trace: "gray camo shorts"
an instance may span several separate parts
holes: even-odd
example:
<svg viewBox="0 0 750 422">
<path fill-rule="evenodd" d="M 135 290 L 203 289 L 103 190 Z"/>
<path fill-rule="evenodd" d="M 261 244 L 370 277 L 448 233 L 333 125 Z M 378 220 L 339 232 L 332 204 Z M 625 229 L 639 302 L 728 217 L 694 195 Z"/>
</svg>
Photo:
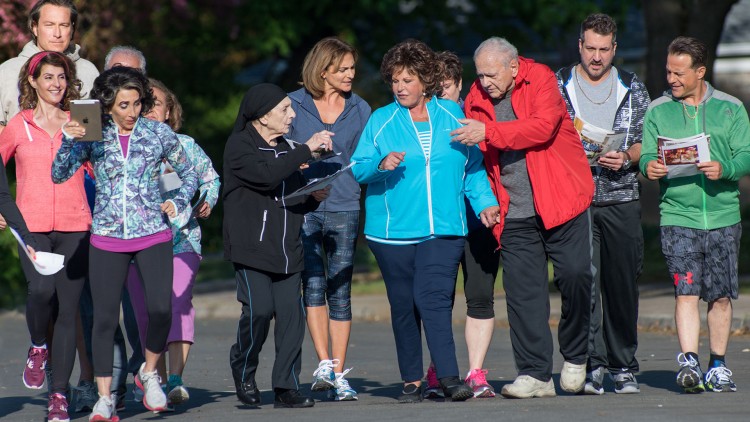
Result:
<svg viewBox="0 0 750 422">
<path fill-rule="evenodd" d="M 740 223 L 722 228 L 710 230 L 704 230 L 675 226 L 661 226 L 661 233 L 662 251 L 666 259 L 668 270 L 673 280 L 675 289 L 675 296 L 689 295 L 696 296 L 707 302 L 726 297 L 733 299 L 738 299 L 738 256 L 740 240 L 742 229 Z"/>
</svg>

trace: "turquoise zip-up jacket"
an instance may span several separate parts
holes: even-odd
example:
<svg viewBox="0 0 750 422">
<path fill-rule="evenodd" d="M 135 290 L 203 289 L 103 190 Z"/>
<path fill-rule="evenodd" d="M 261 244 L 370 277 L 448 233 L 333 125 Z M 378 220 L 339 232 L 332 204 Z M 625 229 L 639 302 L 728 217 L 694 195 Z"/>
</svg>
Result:
<svg viewBox="0 0 750 422">
<path fill-rule="evenodd" d="M 465 117 L 459 105 L 452 101 L 433 98 L 426 103 L 432 134 L 431 152 L 427 161 L 417 136 L 417 131 L 408 109 L 403 107 L 396 101 L 375 111 L 365 127 L 352 159 L 355 164 L 352 169 L 355 178 L 359 183 L 367 184 L 365 203 L 366 211 L 364 234 L 384 239 L 417 239 L 432 236 L 464 236 L 467 232 L 466 213 L 464 201 L 464 194 L 468 198 L 472 207 L 478 213 L 490 206 L 498 206 L 482 164 L 483 155 L 477 146 L 470 147 L 451 141 L 450 132 L 462 126 L 457 120 Z M 405 152 L 405 158 L 399 167 L 392 171 L 378 170 L 378 164 L 391 152 Z"/>
<path fill-rule="evenodd" d="M 681 101 L 668 93 L 652 102 L 645 116 L 640 169 L 645 176 L 649 161 L 657 160 L 657 138 L 661 136 L 678 139 L 704 133 L 710 136 L 710 159 L 721 163 L 723 171 L 720 180 L 711 181 L 701 174 L 669 179 L 665 177 L 659 180 L 661 221 L 661 226 L 678 226 L 696 229 L 709 230 L 730 226 L 741 221 L 739 202 L 738 179 L 750 172 L 750 125 L 747 112 L 741 101 L 734 97 L 715 89 L 707 83 L 707 91 L 698 107 L 688 106 L 684 109 Z"/>
</svg>

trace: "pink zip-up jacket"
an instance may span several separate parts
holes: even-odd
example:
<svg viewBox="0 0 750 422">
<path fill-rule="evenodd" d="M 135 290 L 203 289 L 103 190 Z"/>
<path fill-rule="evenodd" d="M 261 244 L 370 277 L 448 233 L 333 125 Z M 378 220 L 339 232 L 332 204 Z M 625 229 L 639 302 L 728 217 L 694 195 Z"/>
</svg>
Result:
<svg viewBox="0 0 750 422">
<path fill-rule="evenodd" d="M 16 192 L 16 202 L 31 232 L 48 232 L 52 231 L 71 232 L 90 231 L 92 219 L 84 188 L 84 167 L 80 168 L 69 180 L 61 184 L 54 184 L 51 177 L 52 163 L 62 143 L 62 131 L 58 130 L 54 137 L 50 137 L 47 132 L 33 121 L 33 109 L 26 109 L 10 119 L 7 126 L 0 134 L 0 154 L 5 165 L 15 155 L 17 187 Z"/>
</svg>

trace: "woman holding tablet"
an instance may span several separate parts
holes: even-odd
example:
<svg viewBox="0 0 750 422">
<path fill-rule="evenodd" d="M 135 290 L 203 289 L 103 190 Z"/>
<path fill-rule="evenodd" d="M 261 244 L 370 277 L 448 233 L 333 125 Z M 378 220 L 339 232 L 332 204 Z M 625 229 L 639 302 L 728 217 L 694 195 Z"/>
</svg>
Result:
<svg viewBox="0 0 750 422">
<path fill-rule="evenodd" d="M 145 363 L 141 366 L 135 381 L 144 391 L 143 404 L 150 410 L 157 412 L 166 410 L 167 400 L 156 371 L 156 364 L 165 347 L 171 323 L 171 300 L 173 268 L 161 264 L 172 260 L 172 232 L 167 218 L 173 218 L 188 207 L 197 185 L 197 176 L 175 133 L 163 123 L 141 117 L 153 107 L 154 99 L 147 78 L 140 72 L 131 68 L 117 67 L 104 72 L 95 81 L 90 97 L 100 101 L 102 109 L 103 140 L 94 142 L 76 142 L 86 134 L 84 128 L 74 120 L 65 124 L 63 142 L 53 162 L 52 176 L 55 183 L 62 183 L 74 174 L 84 162 L 91 161 L 96 181 L 96 196 L 92 227 L 89 274 L 94 308 L 93 345 L 93 367 L 100 396 L 90 416 L 89 421 L 105 421 L 117 416 L 111 393 L 114 333 L 119 321 L 119 305 L 122 288 L 127 276 L 129 264 L 133 259 L 143 281 L 149 324 L 145 345 Z M 179 193 L 173 198 L 163 202 L 157 184 L 163 159 L 172 166 L 182 181 Z"/>
</svg>

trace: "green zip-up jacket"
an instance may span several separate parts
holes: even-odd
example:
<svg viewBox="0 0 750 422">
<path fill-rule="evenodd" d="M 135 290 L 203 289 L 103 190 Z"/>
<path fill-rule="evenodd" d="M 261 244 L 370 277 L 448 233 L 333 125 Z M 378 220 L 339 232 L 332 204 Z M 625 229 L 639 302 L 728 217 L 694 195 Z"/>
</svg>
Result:
<svg viewBox="0 0 750 422">
<path fill-rule="evenodd" d="M 740 216 L 738 180 L 750 172 L 750 125 L 747 112 L 740 100 L 716 89 L 706 82 L 707 88 L 705 96 L 697 108 L 687 105 L 683 109 L 683 103 L 668 91 L 661 97 L 651 103 L 644 119 L 642 150 L 640 169 L 644 176 L 649 162 L 657 159 L 657 137 L 662 136 L 678 139 L 695 135 L 703 132 L 710 136 L 710 159 L 720 163 L 723 170 L 720 180 L 711 181 L 701 174 L 670 179 L 660 178 L 660 206 L 662 226 L 679 226 L 697 229 L 710 230 L 729 226 L 740 222 Z"/>
</svg>

